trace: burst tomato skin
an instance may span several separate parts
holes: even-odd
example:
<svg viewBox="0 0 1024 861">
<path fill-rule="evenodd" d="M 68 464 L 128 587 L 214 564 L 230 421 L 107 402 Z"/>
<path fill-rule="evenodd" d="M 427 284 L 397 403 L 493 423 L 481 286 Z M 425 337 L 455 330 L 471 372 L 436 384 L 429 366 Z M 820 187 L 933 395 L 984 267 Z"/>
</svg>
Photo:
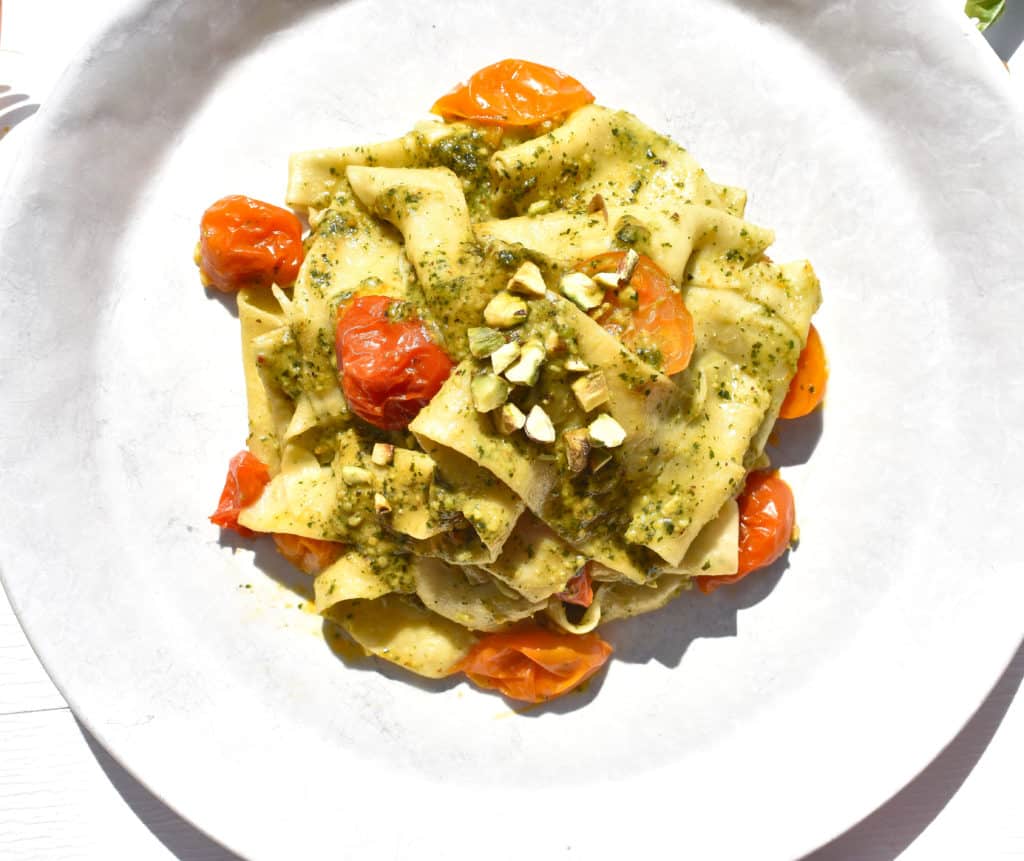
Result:
<svg viewBox="0 0 1024 861">
<path fill-rule="evenodd" d="M 231 195 L 218 200 L 205 211 L 201 219 L 198 258 L 202 278 L 207 285 L 227 294 L 248 286 L 291 285 L 296 279 L 303 255 L 301 223 L 294 213 L 282 208 L 241 195 Z"/>
<path fill-rule="evenodd" d="M 594 97 L 579 81 L 552 68 L 525 60 L 505 59 L 480 70 L 436 101 L 431 110 L 448 120 L 464 119 L 483 124 L 507 127 L 529 126 L 561 116 L 594 101 Z"/>
<path fill-rule="evenodd" d="M 779 413 L 780 418 L 789 419 L 798 418 L 809 414 L 815 410 L 824 398 L 828 376 L 828 368 L 826 354 L 819 334 L 812 323 L 809 329 L 807 342 L 799 357 L 797 369 Z"/>
<path fill-rule="evenodd" d="M 795 506 L 792 491 L 775 471 L 755 471 L 748 476 L 744 490 L 737 499 L 740 517 L 738 570 L 735 575 L 720 577 L 701 576 L 697 578 L 699 589 L 708 594 L 720 586 L 737 582 L 751 572 L 769 565 L 778 559 L 788 547 L 795 523 Z"/>
<path fill-rule="evenodd" d="M 265 464 L 245 449 L 237 453 L 230 461 L 226 478 L 217 509 L 209 518 L 211 522 L 225 529 L 232 529 L 246 538 L 256 534 L 237 522 L 240 511 L 258 500 L 270 479 L 269 472 Z"/>
<path fill-rule="evenodd" d="M 532 703 L 548 701 L 571 691 L 596 672 L 608 659 L 614 649 L 596 634 L 578 635 L 554 632 L 535 626 L 528 626 L 504 632 L 485 635 L 477 642 L 458 668 L 480 687 L 497 690 L 509 698 Z"/>
<path fill-rule="evenodd" d="M 339 314 L 335 342 L 341 386 L 350 407 L 357 416 L 380 429 L 395 430 L 405 428 L 442 386 L 454 366 L 452 360 L 432 338 L 425 324 L 419 318 L 389 319 L 388 310 L 396 300 L 383 296 L 362 296 L 354 299 Z"/>
<path fill-rule="evenodd" d="M 561 602 L 575 604 L 587 608 L 593 603 L 594 594 L 590 569 L 590 562 L 581 568 L 567 583 L 565 590 L 555 595 Z"/>
<path fill-rule="evenodd" d="M 693 321 L 680 293 L 674 288 L 668 275 L 649 257 L 641 254 L 629 284 L 637 293 L 637 307 L 628 316 L 628 321 L 624 329 L 614 324 L 612 313 L 604 315 L 597 320 L 610 331 L 618 335 L 626 346 L 635 349 L 639 346 L 654 346 L 661 355 L 663 372 L 670 375 L 684 370 L 689 363 L 695 344 Z M 577 269 L 592 277 L 600 272 L 614 272 L 625 257 L 626 251 L 611 251 L 596 256 L 580 264 Z M 604 300 L 616 309 L 620 304 L 618 293 L 608 289 Z"/>
</svg>

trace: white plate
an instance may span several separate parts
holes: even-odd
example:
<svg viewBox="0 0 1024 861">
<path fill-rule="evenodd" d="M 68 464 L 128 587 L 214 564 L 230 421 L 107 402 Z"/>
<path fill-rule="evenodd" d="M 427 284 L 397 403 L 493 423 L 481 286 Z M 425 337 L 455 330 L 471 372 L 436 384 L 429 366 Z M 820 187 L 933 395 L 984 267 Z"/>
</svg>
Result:
<svg viewBox="0 0 1024 861">
<path fill-rule="evenodd" d="M 1011 100 L 1002 69 L 950 4 L 812 2 L 774 3 L 468 2 L 139 3 L 84 54 L 39 117 L 0 211 L 3 424 L 0 565 L 13 602 L 42 658 L 79 716 L 128 769 L 199 827 L 250 858 L 282 858 L 330 848 L 347 857 L 662 857 L 795 857 L 846 829 L 908 781 L 957 731 L 999 675 L 1020 639 L 1023 592 L 1012 514 L 1021 480 L 1024 373 L 1020 279 L 1024 119 Z M 316 620 L 259 568 L 286 577 L 267 545 L 224 546 L 206 518 L 246 429 L 235 319 L 200 288 L 190 259 L 200 212 L 214 198 L 236 191 L 280 201 L 290 150 L 369 140 L 405 131 L 450 84 L 491 60 L 518 54 L 559 66 L 582 79 L 604 104 L 626 107 L 690 147 L 715 179 L 751 189 L 750 218 L 777 229 L 776 259 L 810 256 L 824 283 L 826 303 L 819 319 L 834 369 L 823 433 L 806 465 L 818 428 L 813 420 L 784 430 L 804 540 L 782 578 L 777 571 L 608 630 L 618 657 L 586 696 L 521 715 L 456 681 L 428 685 L 368 664 L 344 665 L 323 645 Z"/>
</svg>

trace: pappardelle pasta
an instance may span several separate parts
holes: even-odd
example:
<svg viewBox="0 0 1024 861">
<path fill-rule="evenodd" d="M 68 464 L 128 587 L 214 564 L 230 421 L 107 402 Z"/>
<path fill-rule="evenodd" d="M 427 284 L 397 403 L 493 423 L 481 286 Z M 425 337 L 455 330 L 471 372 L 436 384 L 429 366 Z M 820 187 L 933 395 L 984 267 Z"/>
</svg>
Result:
<svg viewBox="0 0 1024 861">
<path fill-rule="evenodd" d="M 435 118 L 394 141 L 293 154 L 285 202 L 308 216 L 308 237 L 293 212 L 239 196 L 218 201 L 203 217 L 197 260 L 206 286 L 237 293 L 249 419 L 247 449 L 234 457 L 213 523 L 245 533 L 272 534 L 281 553 L 314 578 L 315 607 L 366 651 L 428 678 L 463 672 L 475 683 L 528 703 L 551 699 L 577 687 L 605 663 L 613 649 L 596 631 L 607 622 L 652 611 L 695 586 L 705 593 L 773 562 L 786 551 L 794 532 L 793 496 L 763 453 L 777 418 L 804 415 L 820 405 L 827 374 L 821 343 L 810 322 L 820 302 L 819 282 L 807 261 L 777 264 L 765 254 L 774 234 L 744 219 L 745 191 L 711 181 L 689 152 L 624 111 L 601 107 L 577 80 L 547 67 L 509 59 L 481 71 L 434 104 Z"/>
</svg>

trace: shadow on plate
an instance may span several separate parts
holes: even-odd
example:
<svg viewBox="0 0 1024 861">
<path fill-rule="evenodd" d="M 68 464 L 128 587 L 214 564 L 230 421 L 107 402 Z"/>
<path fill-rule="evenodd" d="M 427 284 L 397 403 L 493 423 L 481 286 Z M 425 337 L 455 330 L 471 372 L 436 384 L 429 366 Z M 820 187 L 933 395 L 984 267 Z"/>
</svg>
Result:
<svg viewBox="0 0 1024 861">
<path fill-rule="evenodd" d="M 32 116 L 39 110 L 39 104 L 29 101 L 28 95 L 20 93 L 9 93 L 10 87 L 4 85 L 0 90 L 0 116 L 0 140 L 12 129 Z"/>
<path fill-rule="evenodd" d="M 683 593 L 665 607 L 652 613 L 610 623 L 604 631 L 615 648 L 613 659 L 633 663 L 645 663 L 654 660 L 668 667 L 677 667 L 695 639 L 736 636 L 738 612 L 759 603 L 770 594 L 789 565 L 788 551 L 777 562 L 737 583 L 722 587 L 708 596 L 695 588 Z M 364 654 L 334 622 L 324 618 L 322 628 L 324 643 L 335 657 L 351 669 L 378 673 L 394 681 L 412 685 L 428 692 L 445 692 L 465 680 L 459 675 L 434 680 L 419 676 L 381 659 Z M 304 602 L 313 602 L 313 579 L 296 568 L 279 554 L 270 536 L 244 538 L 229 530 L 221 530 L 220 545 L 236 550 L 244 548 L 254 552 L 254 566 Z M 595 699 L 601 689 L 605 674 L 603 670 L 585 683 L 578 691 L 550 702 L 524 707 L 522 703 L 506 700 L 510 708 L 523 716 L 536 717 L 546 713 L 563 714 L 584 707 Z"/>
<path fill-rule="evenodd" d="M 984 753 L 1000 725 L 1024 678 L 1024 644 L 1022 642 L 1010 664 L 986 699 L 959 733 L 923 771 L 888 801 L 838 837 L 805 857 L 803 861 L 850 861 L 854 859 L 871 859 L 875 861 L 892 861 L 900 856 L 936 818 L 961 787 Z"/>
<path fill-rule="evenodd" d="M 797 419 L 780 420 L 776 425 L 767 447 L 767 453 L 774 467 L 780 468 L 807 463 L 811 459 L 824 431 L 824 414 L 828 406 L 824 406 L 805 416 Z"/>
<path fill-rule="evenodd" d="M 737 583 L 721 587 L 708 595 L 695 588 L 685 592 L 659 611 L 629 619 L 611 622 L 605 630 L 616 648 L 614 659 L 631 663 L 645 663 L 654 660 L 669 668 L 678 666 L 689 647 L 696 639 L 730 637 L 737 635 L 737 613 L 761 602 L 771 593 L 789 565 L 789 552 L 772 565 L 749 576 Z"/>
<path fill-rule="evenodd" d="M 120 766 L 82 724 L 78 723 L 79 730 L 101 769 L 125 802 L 148 829 L 167 849 L 177 859 L 204 859 L 208 861 L 245 861 L 243 859 L 198 829 L 180 816 Z M 111 835 L 113 841 L 117 835 Z"/>
</svg>

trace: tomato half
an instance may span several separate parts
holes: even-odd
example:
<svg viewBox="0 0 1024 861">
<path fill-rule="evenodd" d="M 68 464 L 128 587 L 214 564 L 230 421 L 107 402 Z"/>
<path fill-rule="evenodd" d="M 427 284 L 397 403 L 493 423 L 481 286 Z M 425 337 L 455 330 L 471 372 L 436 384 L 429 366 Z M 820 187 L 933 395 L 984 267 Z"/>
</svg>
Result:
<svg viewBox="0 0 1024 861">
<path fill-rule="evenodd" d="M 455 365 L 442 348 L 433 341 L 425 324 L 417 318 L 391 319 L 387 311 L 396 300 L 382 296 L 362 296 L 354 299 L 341 313 L 337 325 L 335 342 L 341 385 L 349 406 L 356 415 L 381 429 L 404 429 L 442 386 Z"/>
<path fill-rule="evenodd" d="M 550 700 L 572 690 L 596 672 L 609 659 L 613 647 L 595 634 L 576 635 L 549 631 L 538 627 L 529 627 L 482 636 L 458 667 L 476 684 L 484 688 L 497 690 L 509 698 L 534 703 Z"/>
<path fill-rule="evenodd" d="M 217 509 L 209 518 L 211 522 L 225 529 L 231 529 L 246 537 L 253 536 L 254 532 L 239 524 L 237 519 L 240 511 L 258 500 L 270 479 L 268 468 L 257 458 L 245 449 L 236 454 L 230 461 L 226 478 Z"/>
<path fill-rule="evenodd" d="M 511 127 L 533 125 L 565 114 L 594 101 L 594 97 L 579 81 L 552 68 L 525 60 L 507 59 L 483 68 L 437 101 L 430 110 L 448 120 L 467 119 L 483 124 Z"/>
<path fill-rule="evenodd" d="M 680 293 L 673 285 L 667 274 L 648 256 L 640 255 L 629 284 L 637 293 L 637 308 L 629 309 L 623 307 L 617 291 L 611 290 L 606 291 L 605 301 L 612 306 L 612 310 L 597 318 L 599 323 L 622 340 L 625 345 L 635 351 L 642 348 L 655 349 L 661 356 L 661 371 L 671 375 L 684 370 L 689 363 L 695 344 L 693 321 Z M 592 277 L 600 272 L 615 272 L 627 252 L 612 251 L 601 254 L 578 265 L 577 269 Z"/>
<path fill-rule="evenodd" d="M 754 471 L 748 476 L 744 489 L 737 499 L 739 510 L 739 552 L 738 569 L 735 575 L 721 577 L 697 576 L 698 587 L 706 594 L 720 586 L 736 582 L 751 572 L 769 565 L 780 557 L 788 547 L 795 523 L 795 505 L 791 489 L 779 476 L 777 471 Z"/>
<path fill-rule="evenodd" d="M 317 574 L 335 562 L 341 555 L 345 548 L 344 544 L 338 542 L 321 540 L 307 537 L 283 533 L 274 533 L 273 539 L 280 554 L 306 574 Z"/>
<path fill-rule="evenodd" d="M 200 228 L 199 266 L 205 284 L 223 292 L 233 292 L 248 286 L 291 285 L 296 279 L 303 255 L 301 222 L 291 211 L 241 195 L 233 195 L 221 199 L 208 208 L 202 216 Z"/>
<path fill-rule="evenodd" d="M 798 360 L 797 371 L 792 381 L 780 411 L 780 418 L 788 419 L 799 418 L 812 412 L 823 401 L 828 377 L 827 361 L 822 341 L 813 323 L 809 329 L 807 342 Z"/>
<path fill-rule="evenodd" d="M 578 605 L 585 608 L 590 606 L 593 602 L 594 595 L 590 570 L 590 562 L 582 567 L 567 583 L 565 589 L 561 592 L 557 593 L 555 597 L 564 602 Z"/>
</svg>

